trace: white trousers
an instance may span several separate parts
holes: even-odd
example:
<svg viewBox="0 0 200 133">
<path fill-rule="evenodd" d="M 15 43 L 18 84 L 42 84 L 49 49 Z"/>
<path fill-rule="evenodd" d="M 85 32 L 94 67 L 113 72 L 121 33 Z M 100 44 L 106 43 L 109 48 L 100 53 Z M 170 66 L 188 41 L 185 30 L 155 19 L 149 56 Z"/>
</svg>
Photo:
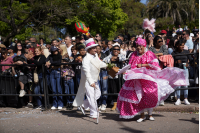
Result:
<svg viewBox="0 0 200 133">
<path fill-rule="evenodd" d="M 86 82 L 86 87 L 85 85 L 86 89 L 86 93 L 87 99 L 84 100 L 83 105 L 85 109 L 89 107 L 90 109 L 90 115 L 93 116 L 97 116 L 97 112 L 98 114 L 97 110 L 98 106 L 97 105 L 97 100 L 100 98 L 101 94 L 101 93 L 98 83 L 95 83 L 96 87 L 96 89 L 94 92 L 94 88 L 90 86 L 88 82 Z M 94 95 L 95 92 L 95 97 Z"/>
</svg>

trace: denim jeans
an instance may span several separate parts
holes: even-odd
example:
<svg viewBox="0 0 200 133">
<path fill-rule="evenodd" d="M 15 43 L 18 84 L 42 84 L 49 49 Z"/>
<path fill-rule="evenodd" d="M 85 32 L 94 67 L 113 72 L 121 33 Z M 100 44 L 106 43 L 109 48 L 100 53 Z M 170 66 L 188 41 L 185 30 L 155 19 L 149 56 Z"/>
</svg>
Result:
<svg viewBox="0 0 200 133">
<path fill-rule="evenodd" d="M 107 75 L 108 77 L 107 71 L 105 70 L 101 70 L 100 75 L 99 73 L 100 79 L 100 81 L 98 81 L 100 89 L 102 93 L 103 94 L 107 94 L 108 88 L 108 78 Z M 107 95 L 102 95 L 99 100 L 100 104 L 102 104 L 106 105 L 107 97 Z M 107 77 L 107 78 L 107 79 L 103 79 L 105 78 Z"/>
<path fill-rule="evenodd" d="M 42 73 L 40 73 L 38 74 L 39 82 L 36 84 L 35 85 L 34 93 L 37 94 L 43 94 L 44 90 L 43 92 L 43 80 Z M 42 105 L 42 96 L 36 96 L 35 98 L 37 102 L 37 105 L 40 106 Z"/>
<path fill-rule="evenodd" d="M 60 69 L 56 69 L 58 70 L 52 70 L 50 74 L 50 79 L 51 87 L 54 95 L 55 94 L 62 94 L 61 81 Z M 63 107 L 63 105 L 62 96 L 53 96 L 53 106 L 57 108 L 58 107 Z"/>
<path fill-rule="evenodd" d="M 172 48 L 168 48 L 168 54 L 170 54 L 170 56 L 173 51 L 173 49 Z"/>
<path fill-rule="evenodd" d="M 74 94 L 74 83 L 73 79 L 71 79 L 67 81 L 65 80 L 64 80 L 65 94 Z M 74 100 L 75 96 L 66 96 L 67 103 L 72 103 Z"/>
<path fill-rule="evenodd" d="M 178 99 L 180 99 L 180 94 L 182 90 L 176 90 L 176 94 Z M 187 98 L 188 96 L 188 90 L 183 90 L 184 92 L 184 98 Z M 187 79 L 189 77 L 188 70 L 189 69 L 185 69 L 186 75 L 185 75 Z M 187 86 L 178 86 L 180 87 L 176 87 L 179 88 L 187 88 Z"/>
<path fill-rule="evenodd" d="M 76 74 L 76 81 L 78 86 L 79 86 L 81 77 L 81 74 Z"/>
</svg>

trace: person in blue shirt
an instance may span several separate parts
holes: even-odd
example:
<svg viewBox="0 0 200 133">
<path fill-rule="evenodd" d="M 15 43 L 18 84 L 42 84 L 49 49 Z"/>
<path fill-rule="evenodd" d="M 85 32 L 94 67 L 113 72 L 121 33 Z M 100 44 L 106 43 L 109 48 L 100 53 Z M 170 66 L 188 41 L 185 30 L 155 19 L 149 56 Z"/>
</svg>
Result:
<svg viewBox="0 0 200 133">
<path fill-rule="evenodd" d="M 183 35 L 182 33 L 184 39 L 186 40 L 185 46 L 186 45 L 187 46 L 190 53 L 192 52 L 194 45 L 192 41 L 189 37 L 190 37 L 190 31 L 188 30 L 183 31 Z"/>
</svg>

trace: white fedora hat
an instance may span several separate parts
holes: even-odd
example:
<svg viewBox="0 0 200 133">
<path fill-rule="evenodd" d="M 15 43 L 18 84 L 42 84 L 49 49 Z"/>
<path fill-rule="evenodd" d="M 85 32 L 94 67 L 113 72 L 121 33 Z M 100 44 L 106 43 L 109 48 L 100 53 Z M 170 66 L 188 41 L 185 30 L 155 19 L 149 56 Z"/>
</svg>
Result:
<svg viewBox="0 0 200 133">
<path fill-rule="evenodd" d="M 95 44 L 94 39 L 92 38 L 89 39 L 85 41 L 86 46 L 85 50 L 87 51 L 89 49 L 98 45 L 99 44 Z"/>
</svg>

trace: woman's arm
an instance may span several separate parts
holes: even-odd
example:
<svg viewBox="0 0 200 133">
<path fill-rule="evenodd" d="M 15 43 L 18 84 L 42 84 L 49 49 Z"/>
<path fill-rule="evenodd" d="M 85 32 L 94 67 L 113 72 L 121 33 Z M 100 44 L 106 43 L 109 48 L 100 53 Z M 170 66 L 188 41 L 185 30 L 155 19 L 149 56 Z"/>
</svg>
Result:
<svg viewBox="0 0 200 133">
<path fill-rule="evenodd" d="M 46 60 L 46 57 L 43 55 L 42 54 L 40 58 L 38 62 L 38 60 L 33 60 L 33 62 L 35 65 L 40 66 L 43 64 L 45 64 Z"/>
<path fill-rule="evenodd" d="M 139 68 L 144 67 L 149 67 L 149 64 L 137 64 L 138 69 Z"/>
<path fill-rule="evenodd" d="M 168 50 L 166 46 L 167 45 L 162 45 L 163 55 L 168 55 Z"/>
</svg>

